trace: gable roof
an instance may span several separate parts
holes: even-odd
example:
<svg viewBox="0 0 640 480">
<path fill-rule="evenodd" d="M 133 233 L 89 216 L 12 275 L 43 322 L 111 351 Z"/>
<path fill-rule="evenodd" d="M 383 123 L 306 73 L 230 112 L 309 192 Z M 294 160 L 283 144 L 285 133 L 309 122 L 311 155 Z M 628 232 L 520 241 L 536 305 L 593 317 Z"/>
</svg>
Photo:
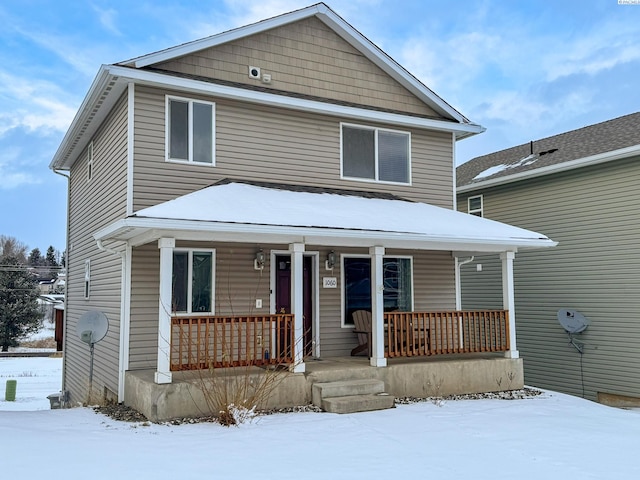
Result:
<svg viewBox="0 0 640 480">
<path fill-rule="evenodd" d="M 633 156 L 640 155 L 640 112 L 599 123 L 475 158 L 461 165 L 456 169 L 458 193 L 468 192 L 474 190 L 596 164 Z"/>
<path fill-rule="evenodd" d="M 304 243 L 313 245 L 348 246 L 383 246 L 389 248 L 498 252 L 530 247 L 552 247 L 556 243 L 541 234 L 495 221 L 419 202 L 410 202 L 397 197 L 362 196 L 361 192 L 299 187 L 293 186 L 230 181 L 220 183 L 157 205 L 143 209 L 126 218 L 118 220 L 95 233 L 94 238 L 99 242 L 111 240 L 128 242 L 132 245 L 140 245 L 167 236 L 181 240 L 192 240 L 214 238 L 220 241 L 274 243 Z"/>
<path fill-rule="evenodd" d="M 322 2 L 308 7 L 242 27 L 115 64 L 102 66 L 50 164 L 51 169 L 68 169 L 130 83 L 158 86 L 277 106 L 321 113 L 331 113 L 354 119 L 394 123 L 400 125 L 454 132 L 458 139 L 484 132 L 484 128 L 472 122 L 432 91 Z M 401 85 L 440 115 L 441 119 L 418 117 L 392 112 L 378 111 L 372 108 L 349 105 L 338 105 L 322 99 L 297 98 L 282 92 L 266 89 L 256 90 L 244 85 L 231 85 L 204 79 L 178 75 L 151 68 L 155 64 L 166 61 L 305 19 L 315 16 Z"/>
</svg>

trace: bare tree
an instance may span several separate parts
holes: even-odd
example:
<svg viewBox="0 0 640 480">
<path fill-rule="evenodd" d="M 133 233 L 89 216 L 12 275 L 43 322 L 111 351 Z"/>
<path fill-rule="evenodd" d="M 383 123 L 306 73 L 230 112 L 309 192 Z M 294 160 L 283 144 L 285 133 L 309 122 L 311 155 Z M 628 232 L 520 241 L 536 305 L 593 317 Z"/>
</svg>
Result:
<svg viewBox="0 0 640 480">
<path fill-rule="evenodd" d="M 26 260 L 27 258 L 26 254 L 28 249 L 27 245 L 17 240 L 15 237 L 3 235 L 0 235 L 0 259 L 4 258 L 11 257 L 18 261 L 21 264 L 26 264 Z"/>
</svg>

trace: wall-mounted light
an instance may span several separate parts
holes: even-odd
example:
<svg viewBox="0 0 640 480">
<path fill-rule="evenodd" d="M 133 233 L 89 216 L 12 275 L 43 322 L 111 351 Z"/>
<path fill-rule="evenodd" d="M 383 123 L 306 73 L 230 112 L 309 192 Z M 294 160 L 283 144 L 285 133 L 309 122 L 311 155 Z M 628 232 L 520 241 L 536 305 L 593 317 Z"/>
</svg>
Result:
<svg viewBox="0 0 640 480">
<path fill-rule="evenodd" d="M 263 270 L 265 265 L 265 255 L 262 249 L 261 249 L 256 253 L 254 261 L 254 269 L 257 270 Z"/>
<path fill-rule="evenodd" d="M 331 250 L 328 254 L 325 262 L 325 266 L 326 270 L 333 270 L 333 269 L 337 262 L 337 256 L 333 250 Z"/>
</svg>

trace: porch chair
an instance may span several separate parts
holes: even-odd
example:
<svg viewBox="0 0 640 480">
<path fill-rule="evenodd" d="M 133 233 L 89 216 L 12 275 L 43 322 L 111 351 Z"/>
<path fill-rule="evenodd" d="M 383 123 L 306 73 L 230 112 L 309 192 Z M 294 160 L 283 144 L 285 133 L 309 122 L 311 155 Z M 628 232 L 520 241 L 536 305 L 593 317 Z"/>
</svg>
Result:
<svg viewBox="0 0 640 480">
<path fill-rule="evenodd" d="M 354 356 L 360 352 L 367 351 L 368 356 L 371 357 L 371 339 L 372 319 L 372 315 L 370 311 L 362 310 L 356 310 L 352 315 L 355 327 L 354 331 L 357 335 L 359 345 L 351 350 L 351 356 Z"/>
</svg>

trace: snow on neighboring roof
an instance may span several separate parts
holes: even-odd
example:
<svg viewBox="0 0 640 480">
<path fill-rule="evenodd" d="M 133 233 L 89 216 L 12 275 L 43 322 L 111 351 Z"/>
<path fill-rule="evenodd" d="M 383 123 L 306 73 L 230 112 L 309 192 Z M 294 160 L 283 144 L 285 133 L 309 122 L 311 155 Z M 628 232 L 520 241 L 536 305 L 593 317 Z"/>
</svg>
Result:
<svg viewBox="0 0 640 480">
<path fill-rule="evenodd" d="M 503 150 L 474 158 L 458 166 L 456 170 L 457 192 L 461 193 L 520 180 L 617 160 L 640 155 L 640 112 L 631 114 L 538 140 L 533 141 Z M 534 162 L 524 161 L 533 155 L 537 157 Z M 497 169 L 505 164 L 508 168 Z"/>
<path fill-rule="evenodd" d="M 523 158 L 517 162 L 513 164 L 502 164 L 493 166 L 486 169 L 481 172 L 474 177 L 473 180 L 489 177 L 506 170 L 515 168 L 523 166 L 527 166 L 534 163 L 538 160 L 539 156 L 535 154 L 531 154 Z"/>
<path fill-rule="evenodd" d="M 553 246 L 555 243 L 542 234 L 483 218 L 428 204 L 397 199 L 375 198 L 363 198 L 352 193 L 340 194 L 335 190 L 325 193 L 286 190 L 242 183 L 227 183 L 214 185 L 161 204 L 141 210 L 129 218 L 165 220 L 168 225 L 175 220 L 296 228 L 329 229 L 333 231 L 356 231 L 364 239 L 373 232 L 396 236 L 406 235 L 424 242 L 456 241 L 460 243 L 489 241 L 496 244 L 509 245 Z"/>
</svg>

